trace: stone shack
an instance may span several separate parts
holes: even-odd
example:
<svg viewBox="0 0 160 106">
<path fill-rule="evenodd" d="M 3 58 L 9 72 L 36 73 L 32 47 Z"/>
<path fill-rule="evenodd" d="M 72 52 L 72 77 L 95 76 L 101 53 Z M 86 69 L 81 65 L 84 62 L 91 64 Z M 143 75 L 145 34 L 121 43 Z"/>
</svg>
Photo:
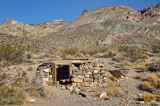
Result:
<svg viewBox="0 0 160 106">
<path fill-rule="evenodd" d="M 48 85 L 50 85 L 58 87 L 62 85 L 72 84 L 71 83 L 72 75 L 72 73 L 73 75 L 72 70 L 73 65 L 74 67 L 78 67 L 82 64 L 85 64 L 90 62 L 89 59 L 62 59 L 64 60 L 60 60 L 47 63 L 44 63 L 40 65 L 39 66 L 37 69 L 37 75 L 41 76 L 42 80 L 43 80 L 43 84 L 47 86 Z"/>
</svg>

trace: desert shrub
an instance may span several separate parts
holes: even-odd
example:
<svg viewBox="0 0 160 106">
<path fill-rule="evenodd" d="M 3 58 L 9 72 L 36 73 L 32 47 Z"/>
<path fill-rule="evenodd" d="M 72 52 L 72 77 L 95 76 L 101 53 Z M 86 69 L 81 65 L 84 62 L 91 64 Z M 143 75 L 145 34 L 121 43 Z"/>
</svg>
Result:
<svg viewBox="0 0 160 106">
<path fill-rule="evenodd" d="M 136 46 L 122 45 L 118 47 L 118 50 L 121 52 L 125 52 L 127 57 L 129 57 L 130 58 L 132 62 L 134 62 L 141 58 L 141 55 L 146 51 L 148 50 L 144 49 L 143 49 Z"/>
<path fill-rule="evenodd" d="M 152 86 L 156 88 L 157 88 L 157 83 L 158 77 L 155 75 L 149 75 L 146 79 L 151 85 Z"/>
<path fill-rule="evenodd" d="M 23 44 L 23 40 L 18 40 L 15 38 L 11 39 L 7 40 L 9 41 L 1 41 L 0 46 L 0 55 L 1 53 L 0 57 L 0 61 L 6 62 L 5 63 L 6 65 L 13 64 L 21 63 L 23 60 L 24 51 L 28 49 L 29 47 L 29 45 L 25 45 Z"/>
<path fill-rule="evenodd" d="M 34 68 L 30 67 L 26 70 L 29 71 L 33 71 L 33 69 Z"/>
<path fill-rule="evenodd" d="M 22 89 L 18 88 L 11 87 L 7 86 L 0 86 L 0 105 L 8 105 L 12 104 L 19 105 L 23 104 L 25 98 L 24 93 L 24 91 Z"/>
<path fill-rule="evenodd" d="M 160 72 L 159 72 L 155 74 L 158 76 L 156 77 L 160 78 Z"/>
<path fill-rule="evenodd" d="M 108 52 L 108 56 L 111 57 L 116 56 L 117 52 L 114 50 L 109 50 Z"/>
<path fill-rule="evenodd" d="M 36 89 L 31 89 L 29 92 L 30 95 L 33 96 L 40 97 L 40 95 L 39 91 L 35 90 Z"/>
<path fill-rule="evenodd" d="M 142 84 L 142 88 L 143 90 L 150 91 L 152 89 L 158 89 L 160 86 L 160 80 L 158 76 L 156 75 L 149 75 L 148 77 L 147 75 L 146 81 Z"/>
<path fill-rule="evenodd" d="M 112 74 L 111 79 L 112 81 L 116 81 L 118 79 L 113 75 Z"/>
<path fill-rule="evenodd" d="M 153 53 L 159 53 L 160 51 L 160 42 L 154 42 L 150 43 Z"/>
<path fill-rule="evenodd" d="M 114 86 L 112 87 L 107 87 L 105 90 L 105 91 L 107 94 L 107 95 L 111 96 L 115 96 L 116 94 L 120 94 L 121 90 L 121 88 L 119 87 Z"/>
<path fill-rule="evenodd" d="M 145 102 L 149 102 L 156 99 L 155 95 L 147 93 L 148 94 L 144 94 L 142 97 L 142 98 Z"/>
<path fill-rule="evenodd" d="M 160 61 L 156 61 L 158 62 L 154 62 L 146 65 L 148 70 L 154 72 L 152 71 L 156 72 L 160 71 Z"/>
<path fill-rule="evenodd" d="M 144 71 L 148 69 L 147 68 L 145 64 L 139 64 L 137 67 L 137 69 Z"/>
<path fill-rule="evenodd" d="M 78 48 L 74 48 L 70 47 L 72 48 L 66 48 L 62 50 L 61 51 L 62 54 L 65 55 L 67 54 L 72 55 L 77 55 L 75 54 L 79 53 L 79 49 Z"/>
<path fill-rule="evenodd" d="M 85 54 L 83 55 L 89 54 L 91 56 L 96 55 L 100 53 L 100 54 L 105 54 L 103 53 L 108 52 L 108 48 L 104 47 L 98 47 L 98 48 L 86 50 L 80 50 L 80 53 Z M 104 56 L 105 55 L 103 55 L 103 56 Z"/>
<path fill-rule="evenodd" d="M 101 93 L 102 92 L 98 91 L 96 92 L 91 96 L 95 97 L 99 97 Z"/>
<path fill-rule="evenodd" d="M 144 83 L 143 81 L 142 88 L 142 89 L 147 91 L 153 88 L 149 82 L 145 81 Z"/>
</svg>

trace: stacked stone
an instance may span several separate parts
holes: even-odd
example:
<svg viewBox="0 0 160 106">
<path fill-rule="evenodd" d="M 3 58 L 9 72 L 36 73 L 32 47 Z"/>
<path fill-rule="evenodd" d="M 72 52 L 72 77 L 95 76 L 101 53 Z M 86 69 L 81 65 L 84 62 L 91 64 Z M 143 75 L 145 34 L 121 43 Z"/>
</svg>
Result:
<svg viewBox="0 0 160 106">
<path fill-rule="evenodd" d="M 43 80 L 43 85 L 50 85 L 54 82 L 53 81 L 51 70 L 51 67 L 45 66 L 43 68 L 42 66 L 39 70 L 38 72 L 37 70 L 38 75 L 39 73 L 42 78 Z"/>
<path fill-rule="evenodd" d="M 82 64 L 78 67 L 72 66 L 72 76 L 71 80 L 72 82 L 71 89 L 78 93 L 78 91 L 89 91 L 92 89 L 90 88 L 96 87 L 101 85 L 101 83 L 106 82 L 108 78 L 108 72 L 104 69 L 104 65 L 101 63 L 85 63 L 87 64 Z"/>
</svg>

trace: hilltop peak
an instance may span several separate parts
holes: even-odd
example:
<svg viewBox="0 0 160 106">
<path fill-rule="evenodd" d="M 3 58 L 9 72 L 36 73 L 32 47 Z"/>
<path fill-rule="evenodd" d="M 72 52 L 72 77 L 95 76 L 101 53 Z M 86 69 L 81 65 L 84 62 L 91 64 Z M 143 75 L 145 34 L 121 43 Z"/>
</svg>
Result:
<svg viewBox="0 0 160 106">
<path fill-rule="evenodd" d="M 13 24 L 11 25 L 15 24 L 18 24 L 19 22 L 17 20 L 13 19 L 8 19 L 4 21 L 3 25 L 6 24 Z"/>
</svg>

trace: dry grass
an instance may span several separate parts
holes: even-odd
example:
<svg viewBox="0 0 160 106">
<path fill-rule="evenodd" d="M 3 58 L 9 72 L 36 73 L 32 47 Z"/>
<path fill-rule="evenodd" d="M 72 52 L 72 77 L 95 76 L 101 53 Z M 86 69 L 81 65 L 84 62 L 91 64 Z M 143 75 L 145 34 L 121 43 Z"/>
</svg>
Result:
<svg viewBox="0 0 160 106">
<path fill-rule="evenodd" d="M 139 64 L 141 65 L 138 65 L 137 69 L 142 70 L 143 71 L 147 69 L 147 67 L 143 64 Z"/>
<path fill-rule="evenodd" d="M 40 97 L 40 95 L 39 91 L 38 91 L 34 89 L 33 89 L 29 91 L 30 95 L 33 96 Z"/>
<path fill-rule="evenodd" d="M 147 93 L 148 94 L 144 94 L 142 97 L 142 98 L 145 102 L 149 102 L 156 99 L 155 95 Z"/>
<path fill-rule="evenodd" d="M 157 88 L 157 86 L 158 82 L 157 84 L 158 77 L 155 75 L 149 75 L 146 79 L 151 85 L 152 86 L 155 88 Z"/>
<path fill-rule="evenodd" d="M 149 59 L 151 57 L 147 56 L 149 55 L 143 54 L 141 56 L 142 59 Z"/>
<path fill-rule="evenodd" d="M 149 82 L 145 81 L 146 82 L 143 82 L 142 86 L 143 84 L 142 89 L 145 90 L 149 90 L 153 88 Z"/>
<path fill-rule="evenodd" d="M 102 92 L 98 91 L 96 92 L 91 96 L 95 97 L 99 97 L 101 93 Z"/>
<path fill-rule="evenodd" d="M 136 79 L 142 79 L 143 75 L 141 74 L 137 74 L 136 77 Z"/>
<path fill-rule="evenodd" d="M 160 72 L 157 72 L 156 74 L 159 79 L 160 77 Z"/>
<path fill-rule="evenodd" d="M 111 96 L 115 96 L 116 94 L 120 94 L 121 90 L 121 88 L 119 87 L 109 87 L 105 89 L 105 91 L 107 94 L 107 95 Z"/>
</svg>

